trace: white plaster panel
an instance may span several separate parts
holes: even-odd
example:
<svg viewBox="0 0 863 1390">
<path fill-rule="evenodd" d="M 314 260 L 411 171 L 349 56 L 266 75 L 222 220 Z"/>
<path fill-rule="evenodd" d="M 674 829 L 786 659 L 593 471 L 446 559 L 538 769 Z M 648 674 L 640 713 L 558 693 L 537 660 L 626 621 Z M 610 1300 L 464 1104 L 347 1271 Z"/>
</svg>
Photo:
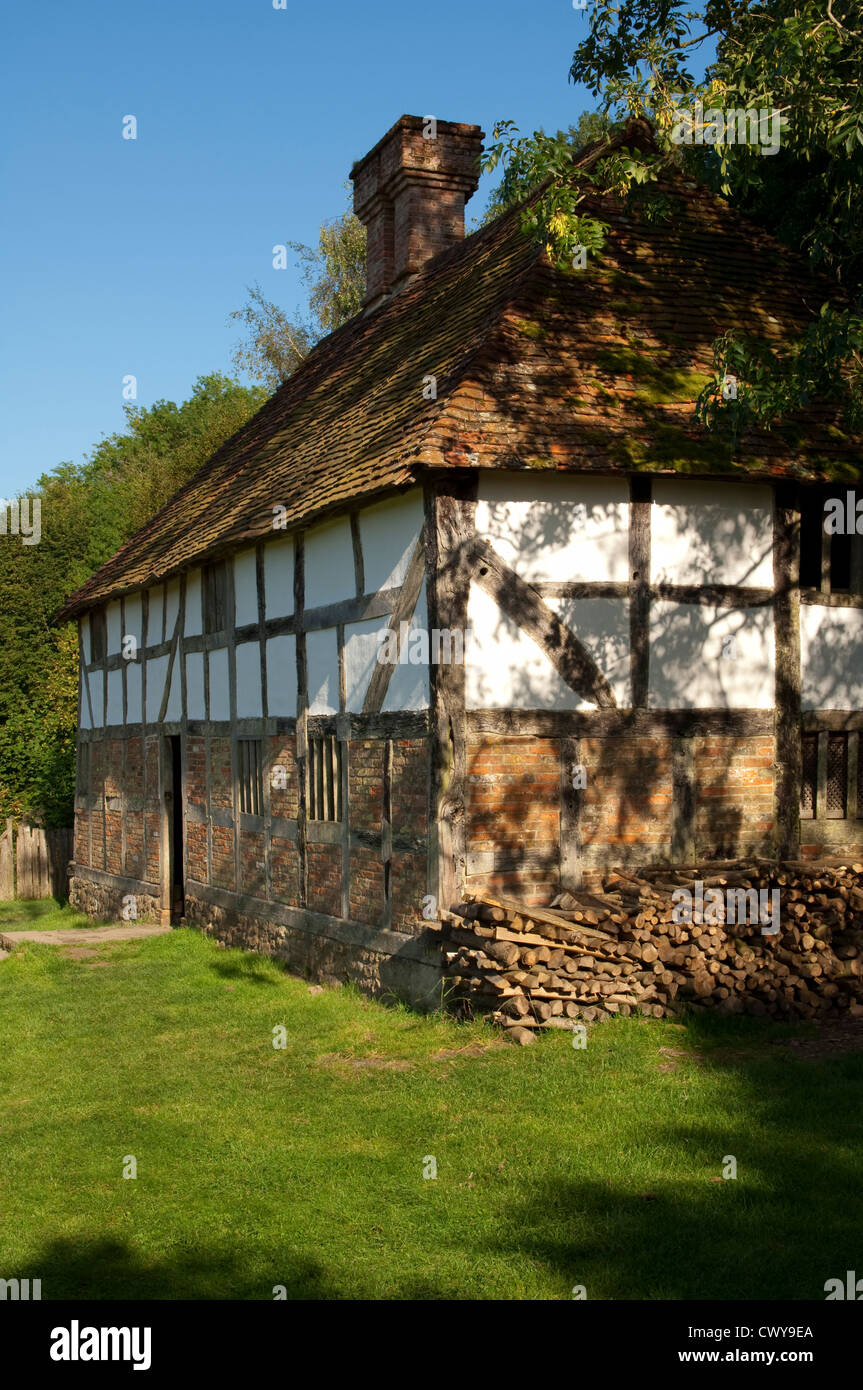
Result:
<svg viewBox="0 0 863 1390">
<path fill-rule="evenodd" d="M 116 669 L 108 672 L 107 691 L 107 725 L 123 724 L 123 669 Z"/>
<path fill-rule="evenodd" d="M 716 583 L 760 587 L 773 587 L 772 539 L 773 535 L 773 499 L 770 487 L 688 480 L 656 479 L 653 485 L 654 502 L 651 511 L 651 582 L 690 585 Z"/>
<path fill-rule="evenodd" d="M 201 635 L 202 629 L 201 570 L 196 570 L 188 573 L 186 587 L 185 622 L 184 627 L 185 635 L 192 636 Z"/>
<path fill-rule="evenodd" d="M 108 655 L 118 653 L 121 649 L 122 630 L 121 619 L 121 605 L 118 600 L 107 605 L 106 610 L 106 647 Z"/>
<path fill-rule="evenodd" d="M 212 649 L 208 654 L 209 680 L 209 720 L 228 720 L 230 716 L 230 692 L 228 654 L 227 648 Z"/>
<path fill-rule="evenodd" d="M 863 610 L 802 604 L 800 610 L 801 646 L 801 692 L 802 706 L 804 710 L 824 709 L 863 710 Z"/>
<path fill-rule="evenodd" d="M 147 663 L 146 684 L 146 717 L 148 723 L 156 722 L 159 717 L 167 673 L 169 658 L 167 654 L 159 657 L 150 659 Z"/>
<path fill-rule="evenodd" d="M 96 670 L 89 674 L 90 695 L 93 714 L 92 724 L 94 728 L 102 728 L 104 721 L 104 671 Z"/>
<path fill-rule="evenodd" d="M 348 517 L 341 517 L 308 532 L 305 541 L 305 608 L 312 608 L 356 597 L 356 588 L 352 539 Z"/>
<path fill-rule="evenodd" d="M 164 641 L 164 586 L 158 586 L 148 592 L 148 619 L 146 641 L 149 646 L 156 645 Z"/>
<path fill-rule="evenodd" d="M 650 708 L 772 708 L 774 701 L 774 651 L 772 607 L 729 609 L 712 605 L 686 604 L 658 601 L 651 606 L 649 704 Z M 733 650 L 726 640 L 733 637 L 736 656 L 723 655 L 723 650 Z"/>
<path fill-rule="evenodd" d="M 206 719 L 204 672 L 204 654 L 200 652 L 191 652 L 185 656 L 186 666 L 187 715 L 189 719 Z"/>
<path fill-rule="evenodd" d="M 235 650 L 237 685 L 237 717 L 260 717 L 263 713 L 262 698 L 261 659 L 260 641 L 239 644 Z"/>
<path fill-rule="evenodd" d="M 83 656 L 84 664 L 89 664 L 92 659 L 91 653 L 90 636 L 90 624 L 89 615 L 84 615 L 80 624 L 80 628 L 83 650 Z"/>
<path fill-rule="evenodd" d="M 400 586 L 404 582 L 412 554 L 423 524 L 423 499 L 419 488 L 404 495 L 362 510 L 359 515 L 359 525 L 366 593 L 374 593 L 385 588 Z"/>
<path fill-rule="evenodd" d="M 92 726 L 90 718 L 90 707 L 88 697 L 88 675 L 82 667 L 80 674 L 80 727 L 84 729 L 90 729 Z"/>
<path fill-rule="evenodd" d="M 126 672 L 127 723 L 139 723 L 142 719 L 142 666 L 140 661 L 126 663 Z"/>
<path fill-rule="evenodd" d="M 294 543 L 292 538 L 281 538 L 267 544 L 264 550 L 265 602 L 265 616 L 269 618 L 291 615 L 294 611 Z"/>
<path fill-rule="evenodd" d="M 624 708 L 631 706 L 629 602 L 624 599 L 607 599 L 603 598 L 576 600 L 548 598 L 547 604 L 568 626 L 594 659 L 610 685 L 618 706 Z M 579 708 L 595 708 L 595 703 L 582 698 Z"/>
<path fill-rule="evenodd" d="M 383 618 L 345 625 L 345 636 L 346 710 L 353 712 L 361 712 L 369 683 L 377 662 L 377 654 L 388 625 Z"/>
<path fill-rule="evenodd" d="M 126 598 L 124 611 L 125 615 L 123 637 L 133 636 L 139 650 L 143 639 L 142 626 L 142 604 L 140 594 L 134 594 Z"/>
<path fill-rule="evenodd" d="M 179 611 L 180 591 L 180 579 L 175 579 L 166 585 L 165 624 L 165 640 L 172 640 Z"/>
<path fill-rule="evenodd" d="M 248 549 L 237 554 L 234 559 L 235 618 L 236 626 L 258 622 L 256 565 L 256 553 L 254 549 Z"/>
<path fill-rule="evenodd" d="M 527 473 L 488 473 L 481 469 L 476 517 L 477 530 L 521 577 L 529 581 L 558 581 L 573 580 L 626 581 L 629 576 L 629 488 L 625 479 L 591 479 L 571 475 Z"/>
<path fill-rule="evenodd" d="M 169 722 L 181 720 L 182 716 L 182 684 L 180 662 L 175 658 L 171 672 L 171 681 L 168 700 L 164 719 Z"/>
<path fill-rule="evenodd" d="M 291 634 L 283 634 L 267 640 L 266 648 L 267 662 L 267 690 L 268 712 L 271 716 L 288 717 L 296 717 L 297 711 L 296 638 Z"/>
<path fill-rule="evenodd" d="M 466 700 L 468 708 L 494 708 L 498 707 L 572 709 L 579 707 L 581 699 L 562 679 L 546 656 L 530 637 L 504 614 L 485 591 L 472 584 L 468 604 L 468 622 L 471 632 L 470 659 L 466 664 Z"/>
<path fill-rule="evenodd" d="M 309 633 L 306 638 L 309 708 L 309 714 L 327 714 L 338 713 L 339 705 L 337 632 L 335 628 L 328 628 Z"/>
<path fill-rule="evenodd" d="M 415 665 L 410 658 L 416 654 L 417 648 L 411 641 L 411 634 L 420 630 L 426 634 L 425 650 L 420 654 L 432 653 L 431 635 L 428 631 L 425 589 L 423 584 L 408 632 L 408 660 L 406 664 L 400 660 L 393 672 L 382 707 L 384 712 L 427 709 L 429 702 L 429 678 L 428 661 Z"/>
</svg>

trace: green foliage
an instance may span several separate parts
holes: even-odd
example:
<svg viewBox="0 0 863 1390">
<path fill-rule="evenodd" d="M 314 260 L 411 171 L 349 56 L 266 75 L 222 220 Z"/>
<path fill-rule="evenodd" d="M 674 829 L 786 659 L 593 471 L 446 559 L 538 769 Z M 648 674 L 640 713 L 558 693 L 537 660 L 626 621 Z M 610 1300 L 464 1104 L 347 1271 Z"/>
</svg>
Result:
<svg viewBox="0 0 863 1390">
<path fill-rule="evenodd" d="M 602 100 L 602 114 L 618 126 L 629 117 L 646 117 L 654 126 L 658 155 L 621 149 L 611 160 L 600 160 L 586 182 L 597 190 L 631 197 L 640 192 L 642 215 L 657 219 L 669 211 L 651 186 L 665 170 L 682 166 L 730 200 L 739 210 L 803 255 L 845 291 L 846 303 L 829 304 L 826 289 L 820 315 L 803 337 L 778 356 L 760 341 L 726 337 L 716 344 L 717 379 L 701 398 L 697 416 L 706 426 L 721 426 L 733 437 L 754 419 L 765 425 L 816 399 L 840 404 L 847 428 L 857 428 L 863 411 L 863 134 L 863 34 L 857 0 L 722 0 L 618 0 L 598 0 L 590 12 L 590 33 L 575 51 L 569 74 Z M 516 140 L 508 122 L 497 127 L 491 162 L 503 159 L 511 182 L 548 183 L 530 228 L 560 264 L 567 264 L 575 241 L 601 249 L 605 234 L 604 224 L 579 212 L 582 199 L 572 192 L 573 170 L 559 144 L 537 132 L 533 138 Z M 710 110 L 773 112 L 781 124 L 779 150 L 767 155 L 758 142 L 737 142 L 709 121 Z M 703 103 L 705 144 L 682 144 L 681 115 L 695 112 L 697 100 Z M 720 381 L 731 363 L 738 378 L 737 400 L 723 399 Z M 714 42 L 715 57 L 699 80 L 694 75 L 694 60 Z"/>
<path fill-rule="evenodd" d="M 231 436 L 263 403 L 267 394 L 261 387 L 244 387 L 219 373 L 199 378 L 189 399 L 180 405 L 161 400 L 149 408 L 126 406 L 126 430 L 104 438 L 81 466 L 65 463 L 40 478 L 36 489 L 41 499 L 41 542 L 26 546 L 15 536 L 0 537 L 0 798 L 0 818 L 26 816 L 47 826 L 72 824 L 78 673 L 76 627 L 53 628 L 50 621 L 67 597 L 190 478 L 222 442 Z"/>
<path fill-rule="evenodd" d="M 352 318 L 361 309 L 365 292 L 366 229 L 350 209 L 341 217 L 324 222 L 320 227 L 317 250 L 299 242 L 289 242 L 303 267 L 303 280 L 309 288 L 310 318 L 294 321 L 275 303 L 266 299 L 259 285 L 248 288 L 248 300 L 242 308 L 231 313 L 230 318 L 244 325 L 246 336 L 233 348 L 232 359 L 237 368 L 274 390 L 294 372 L 316 342 Z"/>
</svg>

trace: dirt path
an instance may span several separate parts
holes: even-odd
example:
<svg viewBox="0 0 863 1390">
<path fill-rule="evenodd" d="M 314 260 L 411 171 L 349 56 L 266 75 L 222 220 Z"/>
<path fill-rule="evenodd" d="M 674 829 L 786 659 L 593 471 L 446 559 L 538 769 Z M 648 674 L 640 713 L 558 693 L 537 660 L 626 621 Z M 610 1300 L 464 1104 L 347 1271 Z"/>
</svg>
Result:
<svg viewBox="0 0 863 1390">
<path fill-rule="evenodd" d="M 106 942 L 118 942 L 144 938 L 167 933 L 172 930 L 171 926 L 122 924 L 95 928 L 74 928 L 42 931 L 34 930 L 24 930 L 4 933 L 0 932 L 0 950 L 9 951 L 17 942 L 28 941 L 56 945 L 94 947 Z"/>
</svg>

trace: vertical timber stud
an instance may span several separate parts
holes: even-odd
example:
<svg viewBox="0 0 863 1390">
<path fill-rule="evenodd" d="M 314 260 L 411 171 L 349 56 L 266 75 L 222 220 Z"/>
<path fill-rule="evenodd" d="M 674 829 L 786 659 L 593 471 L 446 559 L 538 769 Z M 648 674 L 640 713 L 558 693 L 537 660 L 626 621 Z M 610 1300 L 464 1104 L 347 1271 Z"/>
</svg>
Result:
<svg viewBox="0 0 863 1390">
<path fill-rule="evenodd" d="M 800 514 L 797 496 L 791 486 L 779 486 L 776 491 L 774 505 L 774 571 L 775 699 L 775 752 L 776 774 L 775 807 L 775 838 L 777 851 L 781 857 L 796 857 L 800 836 L 800 809 L 802 774 L 801 721 L 801 671 L 799 561 Z"/>
<path fill-rule="evenodd" d="M 294 601 L 296 629 L 297 703 L 296 738 L 296 752 L 298 784 L 297 848 L 300 906 L 308 906 L 308 877 L 306 841 L 307 795 L 306 774 L 308 751 L 308 684 L 305 634 L 303 630 L 305 589 L 304 574 L 304 533 L 298 533 L 295 541 Z"/>
<path fill-rule="evenodd" d="M 582 791 L 574 786 L 575 772 L 580 765 L 580 741 L 574 738 L 561 738 L 560 743 L 560 857 L 559 874 L 561 891 L 573 892 L 582 887 L 582 871 L 580 821 Z"/>
<path fill-rule="evenodd" d="M 695 766 L 694 739 L 690 737 L 675 737 L 672 742 L 672 756 L 671 855 L 672 862 L 691 863 L 696 859 L 695 828 Z"/>
<path fill-rule="evenodd" d="M 649 477 L 638 476 L 630 478 L 630 518 L 629 541 L 630 583 L 630 659 L 631 699 L 633 708 L 646 708 L 648 703 L 649 671 L 650 572 L 651 564 L 651 481 Z"/>
<path fill-rule="evenodd" d="M 381 924 L 383 929 L 390 929 L 392 925 L 392 784 L 393 762 L 393 741 L 388 739 L 384 741 L 383 754 L 383 780 L 381 842 L 381 851 L 383 870 L 384 901 Z"/>
<path fill-rule="evenodd" d="M 429 892 L 436 900 L 437 913 L 453 906 L 462 895 L 465 874 L 466 760 L 465 667 L 452 661 L 430 665 L 431 739 Z M 466 632 L 470 576 L 462 549 L 475 535 L 477 477 L 475 473 L 428 487 L 426 494 L 426 538 L 429 629 Z"/>
<path fill-rule="evenodd" d="M 173 784 L 173 769 L 170 740 L 160 734 L 158 743 L 159 751 L 160 824 L 160 925 L 171 925 L 172 863 L 173 841 L 172 833 L 173 801 L 175 791 Z"/>
</svg>

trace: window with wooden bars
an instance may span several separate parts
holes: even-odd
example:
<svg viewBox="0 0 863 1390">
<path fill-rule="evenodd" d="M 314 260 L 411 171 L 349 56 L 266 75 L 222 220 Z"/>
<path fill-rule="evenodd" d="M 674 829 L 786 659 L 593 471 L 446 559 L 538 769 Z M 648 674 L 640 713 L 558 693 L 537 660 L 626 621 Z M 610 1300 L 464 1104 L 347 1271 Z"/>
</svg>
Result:
<svg viewBox="0 0 863 1390">
<path fill-rule="evenodd" d="M 342 796 L 342 743 L 334 736 L 311 736 L 308 742 L 307 777 L 307 816 L 309 820 L 328 821 L 341 821 L 343 817 Z"/>
<path fill-rule="evenodd" d="M 859 737 L 858 733 L 821 731 L 803 733 L 802 738 L 802 776 L 800 813 L 802 818 L 841 820 L 858 818 L 858 793 Z"/>
<path fill-rule="evenodd" d="M 257 739 L 239 739 L 237 744 L 238 752 L 238 761 L 239 805 L 241 813 L 260 817 L 263 813 L 262 741 Z"/>
<path fill-rule="evenodd" d="M 825 489 L 805 489 L 801 495 L 800 554 L 800 573 L 799 580 L 801 588 L 832 594 L 863 595 L 863 537 L 856 534 L 830 534 L 825 529 L 825 505 L 832 496 L 844 496 L 843 490 L 834 487 Z"/>
<path fill-rule="evenodd" d="M 204 634 L 222 632 L 228 625 L 228 570 L 226 561 L 205 565 L 202 571 L 202 625 Z"/>
</svg>

